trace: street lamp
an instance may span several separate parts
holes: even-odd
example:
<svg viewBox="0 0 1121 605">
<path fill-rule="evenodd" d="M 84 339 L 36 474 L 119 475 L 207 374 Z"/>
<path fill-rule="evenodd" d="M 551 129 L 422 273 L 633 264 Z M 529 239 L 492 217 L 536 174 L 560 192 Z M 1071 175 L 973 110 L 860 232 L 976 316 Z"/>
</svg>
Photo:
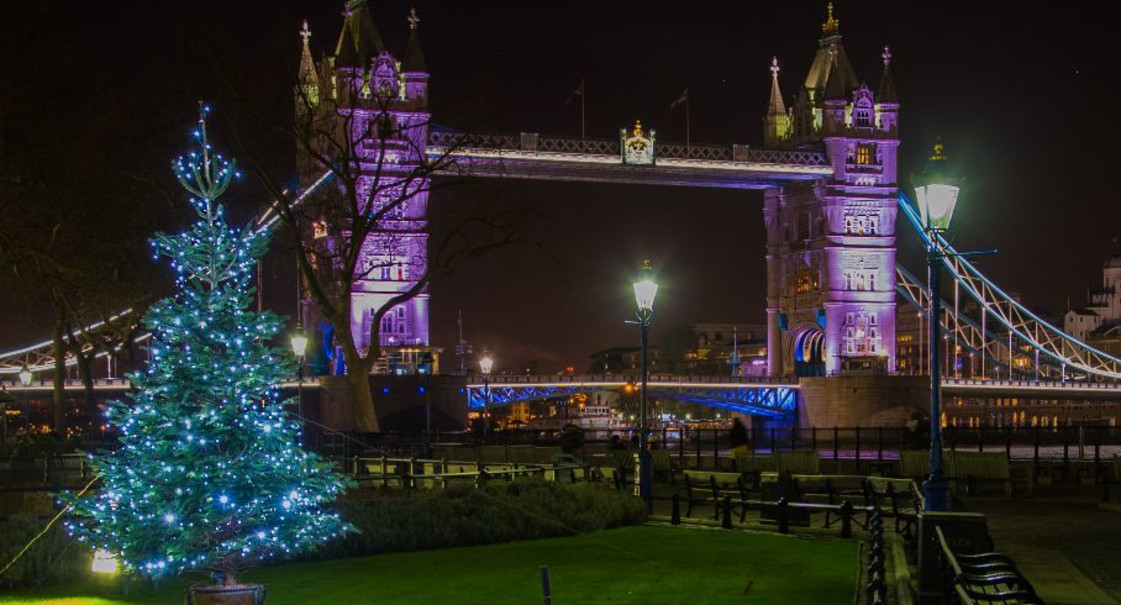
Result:
<svg viewBox="0 0 1121 605">
<path fill-rule="evenodd" d="M 425 399 L 425 426 L 423 450 L 423 455 L 429 459 L 432 457 L 431 436 L 431 376 L 434 366 L 434 357 L 431 352 L 425 351 L 420 355 L 419 362 L 419 372 L 425 375 L 425 385 L 424 389 Z"/>
<path fill-rule="evenodd" d="M 483 376 L 484 386 L 484 396 L 482 416 L 483 416 L 483 434 L 482 439 L 484 443 L 487 437 L 487 433 L 489 429 L 488 414 L 488 408 L 490 396 L 489 381 L 489 377 L 492 370 L 494 361 L 489 355 L 485 355 L 479 362 L 481 371 Z"/>
<path fill-rule="evenodd" d="M 19 373 L 19 378 L 20 382 L 23 387 L 28 387 L 31 383 L 33 378 L 33 374 L 31 370 L 25 365 L 21 369 Z"/>
<path fill-rule="evenodd" d="M 653 311 L 653 307 L 658 287 L 652 276 L 652 265 L 648 259 L 643 263 L 639 279 L 633 285 L 637 311 L 637 317 L 641 335 L 641 382 L 640 401 L 638 469 L 638 486 L 639 496 L 645 501 L 648 511 L 652 509 L 652 480 L 651 455 L 648 449 L 648 338 L 649 326 Z"/>
<path fill-rule="evenodd" d="M 944 474 L 941 432 L 940 369 L 939 353 L 941 340 L 940 329 L 940 266 L 945 256 L 940 242 L 941 234 L 948 230 L 959 192 L 959 187 L 947 176 L 946 159 L 942 143 L 936 142 L 924 175 L 916 180 L 915 190 L 922 226 L 927 235 L 928 284 L 930 305 L 928 318 L 929 330 L 929 363 L 931 384 L 930 393 L 930 431 L 931 435 L 930 458 L 931 475 L 924 484 L 925 508 L 932 511 L 949 511 L 949 485 Z"/>
<path fill-rule="evenodd" d="M 302 402 L 302 386 L 304 370 L 303 369 L 308 342 L 308 338 L 303 333 L 302 326 L 298 326 L 296 332 L 290 339 L 292 350 L 298 361 L 298 414 L 301 424 L 304 422 L 304 412 Z M 303 441 L 302 432 L 301 433 L 301 441 Z"/>
</svg>

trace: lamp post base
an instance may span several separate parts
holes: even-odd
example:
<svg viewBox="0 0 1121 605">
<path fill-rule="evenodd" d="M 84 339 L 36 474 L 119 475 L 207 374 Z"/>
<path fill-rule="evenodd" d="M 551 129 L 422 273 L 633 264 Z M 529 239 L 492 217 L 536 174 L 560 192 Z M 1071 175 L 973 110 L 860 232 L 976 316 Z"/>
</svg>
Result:
<svg viewBox="0 0 1121 605">
<path fill-rule="evenodd" d="M 645 449 L 641 449 L 638 453 L 638 471 L 637 475 L 638 485 L 638 494 L 646 504 L 647 512 L 652 512 L 653 505 L 652 500 L 652 473 L 651 456 L 650 452 Z"/>
<path fill-rule="evenodd" d="M 926 511 L 945 512 L 950 510 L 950 486 L 945 477 L 932 475 L 923 485 L 923 491 L 925 500 L 924 509 Z"/>
</svg>

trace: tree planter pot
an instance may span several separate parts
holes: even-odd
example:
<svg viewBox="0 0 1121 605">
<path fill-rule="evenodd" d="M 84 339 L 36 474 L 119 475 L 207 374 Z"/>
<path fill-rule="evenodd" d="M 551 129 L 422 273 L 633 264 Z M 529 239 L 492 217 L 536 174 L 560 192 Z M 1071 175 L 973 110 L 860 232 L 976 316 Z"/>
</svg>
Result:
<svg viewBox="0 0 1121 605">
<path fill-rule="evenodd" d="M 265 585 L 199 585 L 188 588 L 186 605 L 264 605 L 265 601 L 266 589 Z"/>
</svg>

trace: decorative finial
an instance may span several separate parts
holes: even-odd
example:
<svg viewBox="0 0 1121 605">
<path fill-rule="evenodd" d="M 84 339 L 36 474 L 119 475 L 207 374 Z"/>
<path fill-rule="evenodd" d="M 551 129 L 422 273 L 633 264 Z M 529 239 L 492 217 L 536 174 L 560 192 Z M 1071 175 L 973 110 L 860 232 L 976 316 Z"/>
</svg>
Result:
<svg viewBox="0 0 1121 605">
<path fill-rule="evenodd" d="M 830 35 L 838 33 L 839 29 L 840 21 L 834 18 L 833 9 L 834 11 L 834 6 L 831 1 L 827 6 L 827 11 L 828 13 L 826 22 L 822 24 L 822 30 L 824 35 Z"/>
<path fill-rule="evenodd" d="M 649 259 L 645 259 L 642 264 L 641 269 L 643 271 L 652 271 L 652 263 Z"/>
<path fill-rule="evenodd" d="M 407 19 L 408 23 L 409 21 L 410 30 L 417 30 L 420 19 L 417 14 L 416 8 L 412 7 L 410 10 L 410 13 Z"/>
<path fill-rule="evenodd" d="M 312 34 L 312 33 L 309 27 L 308 21 L 304 18 L 299 34 L 303 40 L 303 44 L 307 45 Z"/>
<path fill-rule="evenodd" d="M 638 137 L 643 136 L 643 131 L 642 126 L 640 120 L 636 120 L 635 126 L 633 132 L 633 136 Z M 650 261 L 646 261 L 647 263 Z"/>
<path fill-rule="evenodd" d="M 885 45 L 884 50 L 882 56 L 884 63 L 885 67 L 889 65 L 891 60 L 892 56 L 889 46 Z"/>
<path fill-rule="evenodd" d="M 933 146 L 933 150 L 929 160 L 934 161 L 943 161 L 947 160 L 944 150 L 944 146 L 939 137 L 935 142 Z"/>
<path fill-rule="evenodd" d="M 776 57 L 772 57 L 772 61 L 770 70 L 774 78 L 777 78 L 780 70 L 780 68 Z"/>
</svg>

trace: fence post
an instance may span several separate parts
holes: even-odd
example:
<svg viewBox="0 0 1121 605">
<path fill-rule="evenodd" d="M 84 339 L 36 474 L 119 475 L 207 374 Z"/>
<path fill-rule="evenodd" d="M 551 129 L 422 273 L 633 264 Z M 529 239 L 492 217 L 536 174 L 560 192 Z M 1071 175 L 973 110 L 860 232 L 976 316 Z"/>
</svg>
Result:
<svg viewBox="0 0 1121 605">
<path fill-rule="evenodd" d="M 841 504 L 840 511 L 842 519 L 841 538 L 852 538 L 852 533 L 851 520 L 853 513 L 853 506 L 851 502 L 846 500 Z"/>
<path fill-rule="evenodd" d="M 695 451 L 696 463 L 696 468 L 699 469 L 701 468 L 701 438 L 703 433 L 703 429 L 699 428 L 695 429 L 696 443 Z"/>
<path fill-rule="evenodd" d="M 540 566 L 543 601 L 543 605 L 551 605 L 551 583 L 549 570 L 549 566 Z"/>
<path fill-rule="evenodd" d="M 1033 439 L 1034 443 L 1034 449 L 1033 460 L 1034 472 L 1038 477 L 1039 465 L 1039 457 L 1040 435 L 1040 428 L 1037 423 L 1034 428 L 1034 435 Z"/>
<path fill-rule="evenodd" d="M 722 514 L 722 529 L 732 529 L 731 516 L 731 501 L 729 496 L 725 496 L 723 499 Z"/>
<path fill-rule="evenodd" d="M 855 462 L 858 475 L 860 471 L 861 449 L 861 429 L 858 425 L 855 430 Z"/>
<path fill-rule="evenodd" d="M 719 429 L 714 428 L 712 429 L 713 435 L 713 466 L 717 471 L 721 470 L 719 460 L 718 446 L 719 438 Z"/>
<path fill-rule="evenodd" d="M 839 427 L 835 426 L 833 430 L 833 457 L 835 468 L 834 470 L 837 470 L 836 467 L 839 457 Z"/>
<path fill-rule="evenodd" d="M 1010 461 L 1012 460 L 1011 451 L 1013 435 L 1013 428 L 1010 424 L 1004 428 L 1006 428 L 1006 456 Z"/>
<path fill-rule="evenodd" d="M 671 525 L 681 525 L 680 510 L 680 494 L 675 491 L 672 498 L 671 521 Z"/>
<path fill-rule="evenodd" d="M 789 533 L 789 519 L 788 515 L 789 511 L 789 503 L 785 497 L 781 497 L 777 502 L 779 529 L 780 533 Z"/>
</svg>

